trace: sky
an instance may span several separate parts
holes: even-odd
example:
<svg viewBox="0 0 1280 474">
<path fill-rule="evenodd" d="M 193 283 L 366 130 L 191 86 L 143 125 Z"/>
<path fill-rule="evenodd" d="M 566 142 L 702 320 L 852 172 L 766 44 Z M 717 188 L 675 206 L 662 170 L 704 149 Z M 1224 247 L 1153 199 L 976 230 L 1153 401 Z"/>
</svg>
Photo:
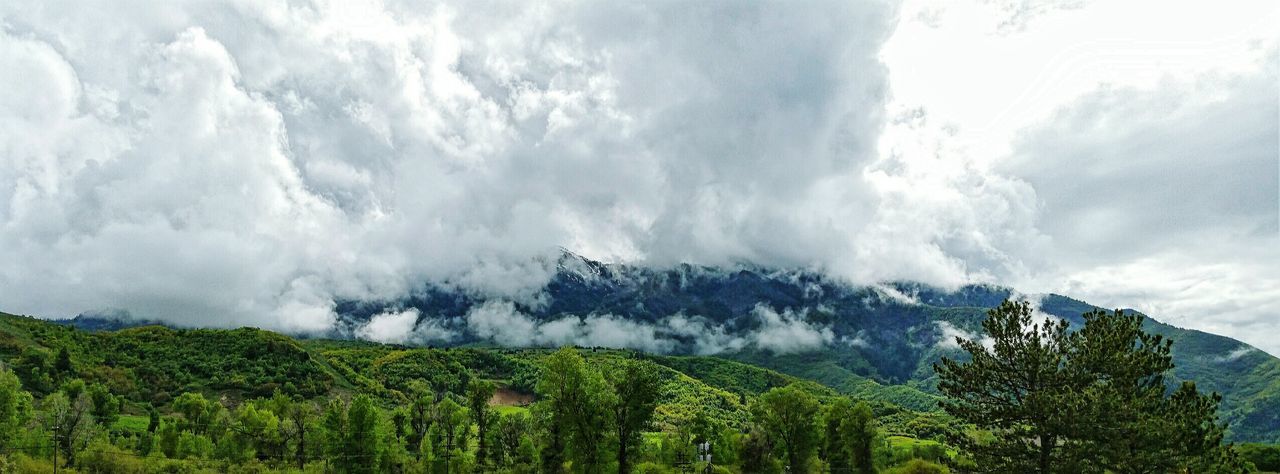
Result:
<svg viewBox="0 0 1280 474">
<path fill-rule="evenodd" d="M 322 331 L 334 324 L 334 299 L 395 298 L 426 282 L 446 281 L 506 301 L 535 297 L 554 270 L 546 262 L 563 248 L 603 261 L 648 265 L 744 263 L 814 269 L 857 283 L 910 279 L 943 286 L 989 281 L 1032 293 L 1057 292 L 1103 306 L 1137 308 L 1171 324 L 1228 335 L 1279 355 L 1280 351 L 1280 185 L 1280 4 L 1270 1 L 925 0 L 841 2 L 628 2 L 208 1 L 91 3 L 52 1 L 0 2 L 0 310 L 55 318 L 104 311 L 205 326 L 251 325 L 297 332 Z M 418 315 L 397 312 L 364 331 L 393 334 Z"/>
</svg>

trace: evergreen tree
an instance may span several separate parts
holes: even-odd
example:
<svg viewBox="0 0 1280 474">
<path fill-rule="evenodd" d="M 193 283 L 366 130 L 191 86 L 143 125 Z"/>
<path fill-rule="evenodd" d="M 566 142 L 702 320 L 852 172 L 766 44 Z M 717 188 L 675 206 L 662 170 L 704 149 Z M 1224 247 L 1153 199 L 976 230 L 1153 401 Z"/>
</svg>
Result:
<svg viewBox="0 0 1280 474">
<path fill-rule="evenodd" d="M 840 431 L 845 441 L 849 456 L 852 472 L 860 474 L 870 474 L 875 472 L 875 468 L 873 444 L 877 436 L 874 416 L 869 405 L 865 402 L 860 402 L 853 407 L 849 417 L 841 423 Z"/>
<path fill-rule="evenodd" d="M 943 408 L 953 416 L 991 432 L 994 437 L 990 442 L 978 443 L 966 435 L 954 440 L 974 455 L 980 468 L 994 472 L 1059 472 L 1075 470 L 1075 460 L 1070 458 L 1072 450 L 1063 448 L 1070 434 L 1070 415 L 1065 411 L 1072 390 L 1082 385 L 1083 380 L 1067 368 L 1068 335 L 1066 322 L 1046 320 L 1038 324 L 1034 321 L 1029 303 L 1006 301 L 989 312 L 982 325 L 990 343 L 990 348 L 981 341 L 957 337 L 956 342 L 971 357 L 967 363 L 944 357 L 934 368 L 939 378 L 938 389 L 949 398 L 942 402 Z"/>
<path fill-rule="evenodd" d="M 991 342 L 989 348 L 976 341 L 956 338 L 971 359 L 967 364 L 945 358 L 936 367 L 940 390 L 950 398 L 942 404 L 952 415 L 990 431 L 995 440 L 980 444 L 965 436 L 960 441 L 975 454 L 979 467 L 993 471 L 1146 473 L 1184 471 L 1240 472 L 1244 464 L 1230 447 L 1223 447 L 1224 427 L 1217 422 L 1218 394 L 1200 394 L 1191 382 L 1168 394 L 1165 374 L 1172 369 L 1171 342 L 1142 330 L 1143 317 L 1120 312 L 1092 311 L 1083 315 L 1085 323 L 1079 331 L 1068 333 L 1066 321 L 1034 323 L 1029 303 L 1007 301 L 990 313 L 983 326 Z"/>
<path fill-rule="evenodd" d="M 148 417 L 147 433 L 154 433 L 160 425 L 160 413 L 155 407 L 148 403 L 146 406 L 146 410 Z"/>
<path fill-rule="evenodd" d="M 756 423 L 739 439 L 737 456 L 743 466 L 749 466 L 755 472 L 763 474 L 771 474 L 781 471 L 781 466 L 772 454 L 775 448 L 773 439 L 767 431 Z"/>
<path fill-rule="evenodd" d="M 1171 341 L 1142 331 L 1142 316 L 1116 312 L 1094 311 L 1084 314 L 1085 326 L 1071 336 L 1070 360 L 1072 368 L 1091 381 L 1066 408 L 1071 410 L 1078 429 L 1072 434 L 1084 442 L 1080 449 L 1088 455 L 1084 457 L 1098 469 L 1122 474 L 1172 471 L 1186 466 L 1196 458 L 1216 449 L 1222 439 L 1222 429 L 1215 422 L 1217 398 L 1199 394 L 1192 383 L 1184 385 L 1170 397 L 1166 397 L 1165 373 L 1172 369 Z"/>
<path fill-rule="evenodd" d="M 54 369 L 58 380 L 74 377 L 76 374 L 69 352 L 65 347 L 59 349 L 54 365 Z"/>
</svg>

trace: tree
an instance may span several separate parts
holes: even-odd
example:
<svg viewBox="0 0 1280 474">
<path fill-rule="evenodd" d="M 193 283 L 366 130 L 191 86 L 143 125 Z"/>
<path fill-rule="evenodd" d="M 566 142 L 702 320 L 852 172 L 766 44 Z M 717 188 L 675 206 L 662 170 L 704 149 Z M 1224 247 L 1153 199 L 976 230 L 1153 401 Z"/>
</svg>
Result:
<svg viewBox="0 0 1280 474">
<path fill-rule="evenodd" d="M 853 404 L 848 398 L 841 397 L 834 400 L 825 410 L 823 420 L 823 427 L 824 441 L 819 454 L 833 472 L 851 472 L 850 454 L 844 434 L 841 428 L 844 421 L 852 416 Z"/>
<path fill-rule="evenodd" d="M 1253 464 L 1255 468 L 1261 471 L 1275 472 L 1280 471 L 1280 445 L 1271 445 L 1256 443 L 1248 443 L 1236 447 L 1242 457 Z"/>
<path fill-rule="evenodd" d="M 818 435 L 815 421 L 820 407 L 816 398 L 794 383 L 785 387 L 771 389 L 760 396 L 751 407 L 752 418 L 758 423 L 779 443 L 785 454 L 785 462 L 791 472 L 807 472 L 810 459 L 818 445 Z"/>
<path fill-rule="evenodd" d="M 211 402 L 198 392 L 185 392 L 175 399 L 172 404 L 174 411 L 182 415 L 184 422 L 179 426 L 179 430 L 189 430 L 197 434 L 204 434 L 212 422 L 220 407 L 217 403 Z"/>
<path fill-rule="evenodd" d="M 489 460 L 489 446 L 490 430 L 492 423 L 492 412 L 489 406 L 489 402 L 492 398 L 496 390 L 496 386 L 489 381 L 472 378 L 467 389 L 467 403 L 472 423 L 477 426 L 477 449 L 475 454 L 478 463 L 482 465 Z"/>
<path fill-rule="evenodd" d="M 522 451 L 522 444 L 529 442 L 530 419 L 527 413 L 513 413 L 499 416 L 495 424 L 495 442 L 491 450 L 491 458 L 496 467 L 519 471 L 532 469 L 533 457 L 525 455 Z"/>
<path fill-rule="evenodd" d="M 862 474 L 875 473 L 873 451 L 873 444 L 877 433 L 874 424 L 874 418 L 870 408 L 864 401 L 855 405 L 849 398 L 841 397 L 833 401 L 826 411 L 824 422 L 825 443 L 822 450 L 825 456 L 825 460 L 833 472 L 846 472 Z"/>
<path fill-rule="evenodd" d="M 1183 471 L 1240 472 L 1245 464 L 1229 446 L 1222 446 L 1225 427 L 1217 423 L 1218 394 L 1200 394 L 1191 381 L 1169 394 L 1164 374 L 1172 369 L 1171 342 L 1142 330 L 1143 316 L 1115 312 L 1093 311 L 1083 314 L 1084 327 L 1071 334 L 1065 321 L 1034 323 L 1029 303 L 1007 301 L 990 312 L 983 326 L 991 341 L 989 348 L 978 341 L 956 338 L 972 359 L 966 364 L 945 358 L 935 368 L 940 378 L 939 389 L 950 398 L 942 404 L 952 415 L 990 431 L 995 440 L 980 444 L 965 436 L 961 441 L 974 453 L 979 466 L 996 471 L 1149 473 Z"/>
<path fill-rule="evenodd" d="M 661 386 L 657 373 L 648 366 L 634 360 L 625 360 L 606 372 L 608 385 L 613 394 L 612 423 L 617 441 L 617 471 L 621 474 L 630 474 L 632 465 L 632 458 L 639 449 L 641 441 L 641 433 L 648 427 L 657 404 Z"/>
<path fill-rule="evenodd" d="M 31 394 L 22 389 L 21 382 L 15 373 L 5 368 L 0 367 L 0 452 L 7 452 L 16 437 L 21 430 L 31 419 L 33 398 Z"/>
<path fill-rule="evenodd" d="M 160 424 L 156 432 L 156 438 L 157 446 L 166 457 L 172 458 L 177 456 L 178 442 L 180 433 L 177 427 L 177 420 L 165 417 Z M 228 454 L 224 442 L 223 448 L 219 450 L 219 457 L 226 459 L 237 459 L 239 458 Z"/>
<path fill-rule="evenodd" d="M 346 428 L 343 439 L 341 456 L 338 464 L 344 467 L 346 472 L 355 473 L 372 473 L 377 471 L 379 450 L 381 443 L 379 428 L 379 414 L 370 397 L 363 394 L 358 394 L 353 398 L 347 411 L 346 422 Z"/>
<path fill-rule="evenodd" d="M 467 409 L 453 400 L 452 397 L 446 397 L 435 405 L 433 413 L 433 450 L 437 458 L 444 458 L 446 472 L 453 472 L 454 463 L 466 450 L 466 437 L 470 427 Z"/>
<path fill-rule="evenodd" d="M 79 391 L 75 398 L 69 398 L 66 392 L 56 392 L 46 397 L 43 401 L 44 426 L 54 434 L 55 448 L 63 452 L 68 462 L 74 462 L 74 455 L 84 447 L 92 436 L 93 426 L 91 413 L 92 403 L 86 393 Z"/>
<path fill-rule="evenodd" d="M 148 415 L 148 420 L 147 433 L 154 433 L 160 425 L 160 413 L 155 407 L 150 404 L 146 404 L 146 411 Z"/>
<path fill-rule="evenodd" d="M 956 343 L 971 357 L 967 364 L 945 357 L 933 367 L 939 378 L 938 388 L 947 398 L 942 403 L 943 409 L 959 419 L 991 432 L 995 437 L 990 443 L 979 443 L 966 435 L 953 440 L 974 454 L 979 466 L 992 471 L 1049 473 L 1075 465 L 1063 445 L 1070 435 L 1069 415 L 1065 409 L 1071 389 L 1081 386 L 1082 380 L 1067 368 L 1068 335 L 1066 322 L 1046 320 L 1038 324 L 1033 321 L 1030 303 L 1006 301 L 989 312 L 982 325 L 990 343 L 990 348 L 981 341 L 956 337 Z"/>
<path fill-rule="evenodd" d="M 347 409 L 340 399 L 331 399 L 326 406 L 321 419 L 321 426 L 324 437 L 324 454 L 330 459 L 339 459 L 344 453 L 344 437 L 347 431 Z"/>
<path fill-rule="evenodd" d="M 316 417 L 316 406 L 298 397 L 289 397 L 277 391 L 269 402 L 270 408 L 280 419 L 279 431 L 282 450 L 290 444 L 294 445 L 293 453 L 299 469 L 303 469 L 307 455 L 308 431 L 312 422 Z"/>
<path fill-rule="evenodd" d="M 97 422 L 108 428 L 112 426 L 119 418 L 120 411 L 122 400 L 110 393 L 106 386 L 95 383 L 89 387 L 88 392 L 93 405 L 92 415 Z"/>
<path fill-rule="evenodd" d="M 774 441 L 770 435 L 758 425 L 754 425 L 749 428 L 749 431 L 741 436 L 738 443 L 738 458 L 743 466 L 751 466 L 754 471 L 761 473 L 773 473 L 781 471 L 781 467 L 772 455 L 774 448 Z"/>
<path fill-rule="evenodd" d="M 421 380 L 414 380 L 410 385 L 409 426 L 408 444 L 415 456 L 415 460 L 421 460 L 423 442 L 431 424 L 431 414 L 433 402 L 433 393 L 429 384 Z"/>
<path fill-rule="evenodd" d="M 584 473 L 595 473 L 604 471 L 601 452 L 606 445 L 610 419 L 608 407 L 612 405 L 611 394 L 599 372 L 590 369 L 574 348 L 562 348 L 546 358 L 541 377 L 537 384 L 537 391 L 541 396 L 549 431 L 550 445 L 543 451 L 544 469 L 548 472 L 559 472 L 564 450 L 568 452 L 574 471 Z"/>
<path fill-rule="evenodd" d="M 25 347 L 14 365 L 16 374 L 26 388 L 38 394 L 48 394 L 54 390 L 54 364 L 50 353 L 46 350 L 31 346 Z"/>
<path fill-rule="evenodd" d="M 1219 448 L 1224 432 L 1216 422 L 1218 396 L 1199 394 L 1193 383 L 1186 383 L 1167 398 L 1165 374 L 1173 368 L 1170 341 L 1142 331 L 1143 316 L 1115 312 L 1095 311 L 1084 313 L 1085 326 L 1072 335 L 1069 355 L 1072 368 L 1091 382 L 1078 392 L 1078 400 L 1069 405 L 1076 425 L 1080 427 L 1073 435 L 1081 439 L 1089 461 L 1096 464 L 1097 468 L 1123 474 L 1173 471 L 1196 463 Z"/>
<path fill-rule="evenodd" d="M 60 348 L 54 365 L 54 369 L 58 379 L 64 379 L 74 377 L 76 373 L 68 350 L 64 347 Z"/>
</svg>

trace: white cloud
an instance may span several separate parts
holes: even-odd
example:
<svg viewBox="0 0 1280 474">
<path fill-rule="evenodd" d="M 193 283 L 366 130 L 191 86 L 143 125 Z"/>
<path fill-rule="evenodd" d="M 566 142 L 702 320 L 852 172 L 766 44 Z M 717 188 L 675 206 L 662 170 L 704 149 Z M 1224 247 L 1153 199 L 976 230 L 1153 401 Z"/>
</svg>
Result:
<svg viewBox="0 0 1280 474">
<path fill-rule="evenodd" d="M 354 333 L 357 338 L 385 343 L 414 344 L 448 343 L 457 340 L 461 335 L 455 327 L 457 323 L 448 319 L 431 317 L 423 318 L 421 312 L 416 307 L 401 311 L 389 311 L 374 315 L 364 324 L 356 329 Z"/>
<path fill-rule="evenodd" d="M 534 343 L 537 325 L 532 319 L 516 310 L 515 306 L 511 302 L 492 300 L 471 308 L 465 317 L 469 329 L 479 338 L 492 340 L 502 346 L 515 347 L 527 346 Z"/>
<path fill-rule="evenodd" d="M 751 311 L 757 325 L 748 331 L 731 331 L 724 325 L 715 324 L 705 318 L 678 313 L 652 323 L 631 321 L 612 315 L 565 316 L 541 322 L 519 311 L 512 302 L 492 300 L 472 308 L 465 317 L 466 326 L 475 337 L 509 347 L 554 347 L 569 345 L 634 349 L 657 353 L 688 352 L 705 355 L 753 348 L 782 354 L 818 349 L 833 343 L 835 337 L 831 328 L 806 322 L 804 314 L 785 309 L 781 314 L 762 304 Z M 868 343 L 859 336 L 841 341 L 854 347 L 866 347 Z"/>
<path fill-rule="evenodd" d="M 977 341 L 989 351 L 994 347 L 994 340 L 988 336 L 971 332 L 957 327 L 946 321 L 935 321 L 935 324 L 940 333 L 936 346 L 940 348 L 949 349 L 959 349 L 960 346 L 956 338 L 960 338 L 968 340 Z"/>
<path fill-rule="evenodd" d="M 1157 317 L 1235 336 L 1276 353 L 1280 348 L 1260 337 L 1276 332 L 1277 245 L 1275 25 L 1280 9 L 1273 2 L 1233 1 L 1225 5 L 1062 1 L 755 3 L 531 3 L 492 5 L 384 1 L 288 3 L 248 1 L 99 5 L 54 1 L 0 3 L 0 169 L 0 307 L 54 317 L 116 307 L 142 318 L 206 326 L 248 325 L 315 333 L 333 324 L 333 299 L 392 299 L 431 281 L 538 308 L 560 245 L 598 259 L 648 264 L 744 262 L 815 269 L 854 281 L 916 280 L 943 285 L 988 281 L 1068 294 L 1107 306 L 1135 306 Z M 501 323 L 528 326 L 542 342 L 591 340 L 638 348 L 701 324 L 692 317 L 639 326 L 606 314 L 527 324 L 513 311 L 494 310 L 416 330 L 420 337 L 446 338 L 462 324 L 497 341 L 514 341 Z M 702 352 L 832 341 L 785 310 L 754 340 L 707 330 L 686 338 Z"/>
<path fill-rule="evenodd" d="M 819 266 L 852 276 L 851 249 L 875 199 L 861 177 L 861 165 L 873 159 L 887 85 L 878 49 L 893 27 L 894 7 L 887 3 L 788 5 L 728 3 L 692 5 L 577 4 L 501 6 L 343 2 L 302 5 L 254 2 L 97 6 L 58 1 L 0 5 L 0 85 L 9 92 L 0 104 L 0 297 L 7 310 L 57 316 L 101 308 L 125 308 L 137 315 L 199 325 L 249 324 L 309 332 L 333 321 L 327 298 L 394 298 L 429 280 L 535 305 L 559 245 L 595 257 L 662 264 L 686 260 L 711 264 L 744 261 L 790 266 Z M 603 322 L 589 329 L 603 333 L 616 329 Z"/>
<path fill-rule="evenodd" d="M 356 330 L 356 336 L 363 339 L 386 343 L 405 343 L 410 341 L 418 318 L 420 314 L 417 309 L 410 309 L 405 311 L 381 313 L 373 316 L 367 323 Z"/>
<path fill-rule="evenodd" d="M 788 309 L 780 313 L 765 305 L 757 305 L 752 312 L 760 320 L 761 326 L 748 335 L 748 339 L 755 347 L 781 354 L 799 352 L 815 349 L 828 345 L 835 339 L 831 328 L 812 324 L 804 320 L 804 315 L 795 313 Z"/>
<path fill-rule="evenodd" d="M 1216 361 L 1222 363 L 1231 362 L 1239 359 L 1258 350 L 1248 346 L 1242 346 L 1214 359 Z"/>
</svg>

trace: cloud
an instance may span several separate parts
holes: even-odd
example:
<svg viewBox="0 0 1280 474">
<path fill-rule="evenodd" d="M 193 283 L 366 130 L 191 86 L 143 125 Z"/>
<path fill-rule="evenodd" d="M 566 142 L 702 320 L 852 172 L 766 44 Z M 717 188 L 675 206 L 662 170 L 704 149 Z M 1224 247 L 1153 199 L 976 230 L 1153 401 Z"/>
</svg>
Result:
<svg viewBox="0 0 1280 474">
<path fill-rule="evenodd" d="M 779 266 L 816 266 L 853 276 L 852 248 L 877 199 L 861 177 L 882 125 L 888 78 L 877 52 L 894 27 L 895 9 L 889 2 L 795 5 L 722 2 L 691 5 L 578 4 L 495 6 L 383 2 L 288 4 L 233 2 L 147 6 L 91 6 L 57 1 L 0 5 L 0 84 L 9 92 L 0 103 L 0 297 L 8 310 L 55 316 L 102 308 L 124 308 L 139 316 L 196 325 L 253 325 L 314 333 L 333 323 L 332 299 L 394 298 L 429 280 L 527 304 L 536 302 L 560 246 L 598 258 L 663 265 L 685 260 L 711 264 L 747 261 Z M 590 329 L 604 334 L 616 329 L 603 320 Z"/>
<path fill-rule="evenodd" d="M 355 329 L 354 334 L 357 338 L 384 343 L 407 344 L 417 344 L 448 343 L 455 341 L 462 335 L 454 327 L 455 323 L 437 318 L 422 318 L 419 309 L 413 308 L 401 311 L 389 311 L 372 316 L 366 323 Z"/>
<path fill-rule="evenodd" d="M 956 350 L 961 348 L 956 338 L 960 338 L 973 341 L 977 341 L 984 347 L 990 350 L 994 347 L 994 340 L 987 335 L 970 332 L 955 326 L 947 321 L 935 321 L 935 324 L 940 333 L 939 338 L 935 346 L 939 348 Z"/>
<path fill-rule="evenodd" d="M 386 343 L 404 343 L 410 340 L 420 312 L 416 308 L 400 312 L 388 312 L 375 315 L 363 326 L 357 329 L 355 333 L 358 338 Z"/>
<path fill-rule="evenodd" d="M 752 312 L 760 321 L 760 326 L 748 336 L 748 340 L 757 348 L 780 354 L 799 352 L 819 348 L 829 344 L 835 339 L 831 328 L 817 326 L 804 320 L 803 314 L 796 314 L 788 309 L 780 313 L 765 305 L 757 305 Z"/>
<path fill-rule="evenodd" d="M 758 305 L 752 312 L 754 326 L 746 330 L 733 330 L 724 325 L 713 324 L 705 318 L 677 313 L 652 323 L 637 322 L 610 315 L 569 315 L 541 322 L 521 312 L 509 301 L 490 300 L 470 309 L 464 319 L 467 330 L 477 338 L 510 347 L 555 347 L 569 345 L 634 349 L 657 353 L 685 352 L 706 355 L 752 348 L 782 354 L 814 350 L 830 345 L 836 339 L 830 327 L 806 322 L 804 313 L 796 313 L 788 309 L 779 313 L 765 305 Z M 859 337 L 841 340 L 852 347 L 867 347 L 866 341 Z"/>
<path fill-rule="evenodd" d="M 1227 353 L 1227 354 L 1213 358 L 1215 361 L 1221 363 L 1231 362 L 1257 351 L 1255 348 L 1247 346 L 1242 346 Z"/>
<path fill-rule="evenodd" d="M 1264 335 L 1280 331 L 1275 315 L 1280 309 L 1280 277 L 1273 262 L 1280 261 L 1280 133 L 1280 91 L 1276 86 L 1280 65 L 1273 44 L 1255 69 L 1237 74 L 1208 74 L 1185 80 L 1169 80 L 1157 89 L 1102 87 L 1056 112 L 1050 120 L 1024 131 L 1003 171 L 1014 174 L 1030 183 L 1041 206 L 1039 227 L 1053 243 L 1045 249 L 1053 266 L 1025 286 L 1066 294 L 1106 307 L 1134 307 L 1165 322 L 1231 336 L 1277 354 L 1280 347 Z"/>
<path fill-rule="evenodd" d="M 1211 22 L 1190 6 L 1176 9 L 1191 24 L 1125 21 L 1135 7 L 1100 3 L 997 1 L 947 11 L 901 7 L 895 2 L 530 3 L 498 5 L 395 1 L 278 3 L 246 1 L 94 5 L 54 0 L 0 3 L 0 300 L 4 310 L 56 317 L 109 309 L 190 326 L 254 326 L 318 334 L 335 325 L 334 300 L 395 300 L 430 282 L 540 309 L 561 246 L 596 259 L 650 265 L 743 263 L 811 269 L 858 283 L 911 280 L 947 286 L 992 281 L 1072 294 L 1106 306 L 1135 306 L 1161 318 L 1242 338 L 1273 352 L 1280 349 L 1256 335 L 1275 333 L 1276 292 L 1277 226 L 1275 55 L 1256 68 L 1235 39 L 1194 54 L 1169 46 L 1171 35 L 1210 40 L 1242 18 L 1267 19 L 1248 8 L 1214 8 Z M 709 353 L 750 346 L 784 350 L 834 342 L 797 314 L 763 312 L 759 335 L 732 334 L 689 315 L 641 325 L 608 315 L 579 315 L 537 325 L 511 310 L 414 327 L 416 337 L 444 339 L 454 331 L 477 331 L 498 342 L 515 340 L 508 327 L 528 327 L 539 344 L 593 341 L 665 351 L 668 343 Z M 1111 42 L 1086 47 L 1080 74 L 1057 74 L 1080 38 L 1136 30 L 1149 40 L 1111 56 Z M 1162 70 L 1195 71 L 1202 60 L 1230 70 L 1144 83 Z M 928 13 L 931 36 L 898 24 L 898 14 Z M 979 28 L 953 28 L 969 8 L 983 9 Z M 1005 38 L 989 35 L 991 18 L 1017 28 Z M 1020 135 L 965 135 L 988 124 Z M 1097 87 L 1126 71 L 1145 80 Z"/>
<path fill-rule="evenodd" d="M 671 352 L 675 346 L 674 341 L 660 337 L 655 326 L 630 321 L 611 315 L 566 316 L 541 323 L 518 311 L 510 301 L 491 300 L 471 308 L 465 317 L 467 327 L 476 337 L 510 347 L 555 347 L 567 345 L 588 346 L 634 349 L 658 353 Z"/>
</svg>

